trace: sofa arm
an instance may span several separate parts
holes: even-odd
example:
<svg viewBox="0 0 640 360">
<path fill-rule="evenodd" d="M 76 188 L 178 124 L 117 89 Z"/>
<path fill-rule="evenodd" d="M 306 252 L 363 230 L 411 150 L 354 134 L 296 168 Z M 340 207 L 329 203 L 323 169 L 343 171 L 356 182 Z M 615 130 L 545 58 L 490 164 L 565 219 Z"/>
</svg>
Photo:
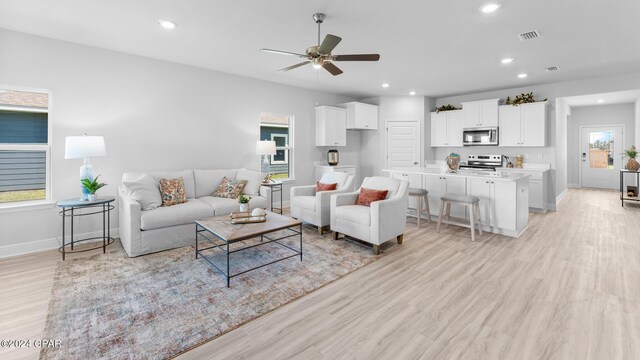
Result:
<svg viewBox="0 0 640 360">
<path fill-rule="evenodd" d="M 129 256 L 136 256 L 137 252 L 136 247 L 139 242 L 141 235 L 141 205 L 131 197 L 121 188 L 119 190 L 119 215 L 119 235 L 123 247 Z"/>
<path fill-rule="evenodd" d="M 307 186 L 301 186 L 291 187 L 290 192 L 290 200 L 298 196 L 314 196 L 316 193 L 316 186 L 314 185 L 311 185 Z"/>
<path fill-rule="evenodd" d="M 332 194 L 331 199 L 331 208 L 348 205 L 354 205 L 356 204 L 359 193 L 360 192 L 351 192 L 349 193 Z"/>
<path fill-rule="evenodd" d="M 380 244 L 396 236 L 403 234 L 406 228 L 406 214 L 408 202 L 407 195 L 397 199 L 393 199 L 371 202 L 371 238 L 374 243 Z"/>
</svg>

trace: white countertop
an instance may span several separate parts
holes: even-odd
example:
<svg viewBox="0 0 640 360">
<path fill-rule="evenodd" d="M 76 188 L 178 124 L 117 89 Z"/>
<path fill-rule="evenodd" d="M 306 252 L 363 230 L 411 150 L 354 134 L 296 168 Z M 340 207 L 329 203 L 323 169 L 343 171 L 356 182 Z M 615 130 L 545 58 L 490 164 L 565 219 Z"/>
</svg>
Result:
<svg viewBox="0 0 640 360">
<path fill-rule="evenodd" d="M 519 172 L 511 173 L 503 173 L 498 171 L 494 172 L 490 171 L 482 171 L 460 170 L 456 173 L 443 172 L 440 168 L 428 167 L 404 167 L 406 168 L 382 169 L 383 172 L 396 173 L 405 173 L 429 175 L 444 175 L 453 177 L 476 178 L 486 179 L 489 178 L 502 181 L 515 181 L 530 177 L 526 172 L 518 173 Z"/>
</svg>

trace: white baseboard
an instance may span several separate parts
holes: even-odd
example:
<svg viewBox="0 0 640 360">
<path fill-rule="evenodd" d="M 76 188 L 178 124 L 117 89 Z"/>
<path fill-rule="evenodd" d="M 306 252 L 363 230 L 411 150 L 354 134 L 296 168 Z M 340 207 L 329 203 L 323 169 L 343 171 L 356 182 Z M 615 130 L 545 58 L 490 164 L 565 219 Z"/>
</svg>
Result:
<svg viewBox="0 0 640 360">
<path fill-rule="evenodd" d="M 33 253 L 55 249 L 58 249 L 61 245 L 57 237 L 39 240 L 22 243 L 6 245 L 0 247 L 0 258 L 5 258 L 28 254 Z M 102 236 L 102 230 L 77 234 L 73 234 L 79 238 L 84 238 Z M 118 228 L 111 228 L 111 237 L 118 238 Z M 102 241 L 97 239 L 94 241 Z"/>
<path fill-rule="evenodd" d="M 572 184 L 574 183 L 566 185 L 569 187 L 567 188 L 581 188 L 580 184 Z"/>
<path fill-rule="evenodd" d="M 556 204 L 550 204 L 548 205 L 553 205 L 548 209 L 556 211 L 558 207 L 558 204 L 563 200 L 566 195 L 568 191 L 568 189 L 566 189 L 556 197 Z"/>
</svg>

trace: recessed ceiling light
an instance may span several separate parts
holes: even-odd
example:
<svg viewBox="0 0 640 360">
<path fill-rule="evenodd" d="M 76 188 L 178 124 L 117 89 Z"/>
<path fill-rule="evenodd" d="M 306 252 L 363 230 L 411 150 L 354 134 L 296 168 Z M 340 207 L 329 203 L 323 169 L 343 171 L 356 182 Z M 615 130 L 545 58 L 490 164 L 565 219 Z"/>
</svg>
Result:
<svg viewBox="0 0 640 360">
<path fill-rule="evenodd" d="M 413 96 L 417 94 L 416 93 L 415 91 L 411 91 L 410 90 L 409 95 Z"/>
<path fill-rule="evenodd" d="M 176 28 L 176 23 L 172 21 L 168 20 L 164 20 L 162 19 L 157 22 L 165 29 L 171 30 Z"/>
<path fill-rule="evenodd" d="M 500 9 L 501 4 L 497 3 L 488 3 L 484 5 L 479 9 L 484 13 L 491 13 L 495 12 L 499 7 Z"/>
<path fill-rule="evenodd" d="M 602 103 L 605 101 L 602 99 L 597 100 L 598 103 Z"/>
<path fill-rule="evenodd" d="M 501 60 L 501 63 L 504 64 L 509 64 L 513 62 L 514 60 L 514 58 L 505 58 Z"/>
<path fill-rule="evenodd" d="M 522 73 L 517 75 L 519 77 L 517 78 L 523 79 L 527 77 L 529 75 L 525 73 Z"/>
<path fill-rule="evenodd" d="M 384 88 L 387 88 L 391 85 L 388 83 L 383 83 L 381 86 Z"/>
</svg>

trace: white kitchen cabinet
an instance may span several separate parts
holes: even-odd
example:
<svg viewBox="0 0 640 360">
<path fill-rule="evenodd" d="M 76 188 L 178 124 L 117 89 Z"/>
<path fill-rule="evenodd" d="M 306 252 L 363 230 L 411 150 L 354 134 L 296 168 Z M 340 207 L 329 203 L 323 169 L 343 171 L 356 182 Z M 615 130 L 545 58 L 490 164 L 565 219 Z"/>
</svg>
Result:
<svg viewBox="0 0 640 360">
<path fill-rule="evenodd" d="M 396 179 L 409 181 L 409 187 L 419 189 L 423 188 L 423 180 L 421 174 L 412 173 L 396 172 L 391 173 L 391 177 Z M 409 197 L 408 207 L 412 209 L 417 209 L 417 201 L 415 197 Z"/>
<path fill-rule="evenodd" d="M 467 193 L 476 196 L 480 199 L 480 207 L 483 226 L 505 230 L 509 232 L 520 233 L 526 228 L 528 221 L 528 188 L 526 180 L 520 181 L 496 181 L 489 179 L 470 178 L 467 182 Z"/>
<path fill-rule="evenodd" d="M 524 174 L 528 175 L 529 187 L 529 194 L 528 205 L 531 211 L 538 212 L 545 212 L 547 209 L 546 205 L 548 193 L 547 187 L 548 179 L 548 171 L 522 170 L 524 169 L 507 169 L 500 172 L 507 175 L 513 173 Z"/>
<path fill-rule="evenodd" d="M 540 102 L 536 103 L 522 104 L 517 106 L 507 105 L 499 107 L 499 128 L 500 146 L 519 147 L 525 146 L 529 147 L 546 146 L 546 102 Z"/>
<path fill-rule="evenodd" d="M 347 112 L 347 130 L 378 130 L 378 106 L 357 102 L 348 102 L 350 103 L 341 104 L 340 106 L 345 108 Z"/>
<path fill-rule="evenodd" d="M 326 106 L 318 106 L 316 109 L 316 146 L 346 146 L 346 120 L 347 122 L 346 110 L 342 108 Z"/>
<path fill-rule="evenodd" d="M 465 128 L 484 127 L 493 127 L 498 126 L 498 107 L 499 99 L 489 99 L 491 100 L 486 100 L 462 103 L 465 116 Z"/>
<path fill-rule="evenodd" d="M 429 174 L 423 176 L 424 189 L 428 190 L 429 205 L 431 214 L 437 218 L 439 212 L 441 196 L 447 193 L 462 194 L 466 194 L 466 179 L 461 177 L 451 177 L 444 174 Z M 451 216 L 454 217 L 464 219 L 465 217 L 465 208 L 462 206 L 454 206 L 451 207 Z"/>
<path fill-rule="evenodd" d="M 460 110 L 453 110 L 455 111 L 431 112 L 431 147 L 461 147 L 463 142 L 463 138 L 462 134 L 465 123 L 464 111 Z"/>
</svg>

